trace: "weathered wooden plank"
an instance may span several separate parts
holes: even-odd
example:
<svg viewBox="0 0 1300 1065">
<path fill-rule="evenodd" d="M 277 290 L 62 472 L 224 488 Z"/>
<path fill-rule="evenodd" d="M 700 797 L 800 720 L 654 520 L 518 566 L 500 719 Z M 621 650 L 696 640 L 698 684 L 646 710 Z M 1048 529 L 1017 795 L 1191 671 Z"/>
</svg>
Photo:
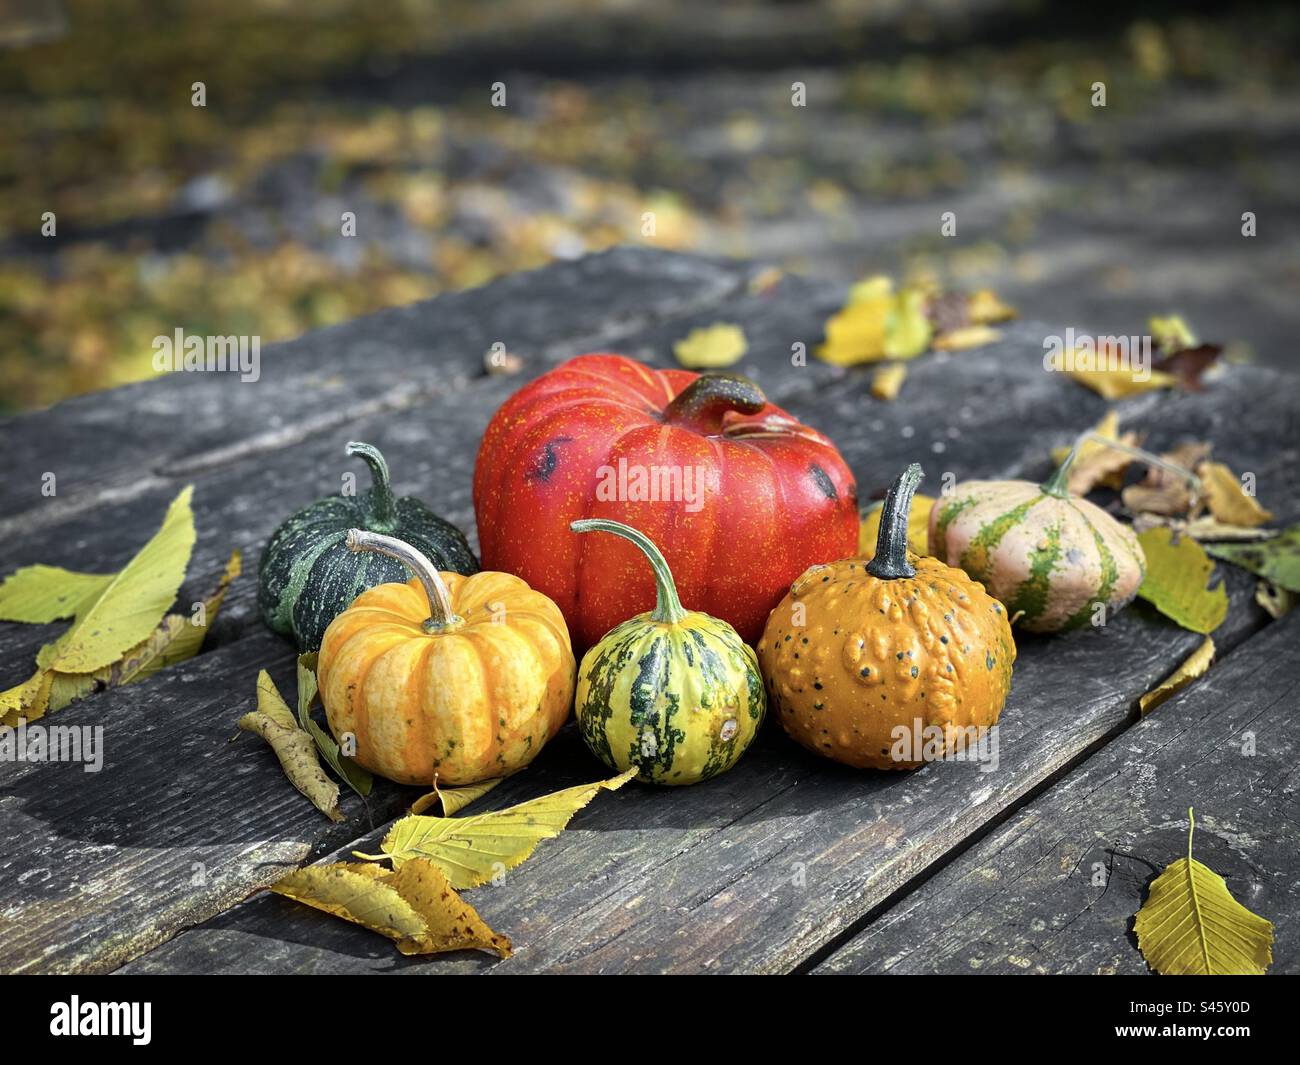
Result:
<svg viewBox="0 0 1300 1065">
<path fill-rule="evenodd" d="M 456 391 L 484 375 L 483 357 L 497 341 L 538 367 L 581 351 L 605 347 L 659 319 L 713 303 L 742 286 L 752 266 L 626 246 L 535 272 L 514 275 L 480 288 L 381 312 L 263 349 L 259 378 L 246 384 L 233 372 L 173 373 L 149 382 L 68 400 L 51 411 L 29 413 L 0 421 L 0 452 L 6 456 L 6 475 L 0 483 L 0 533 L 61 520 L 70 510 L 141 493 L 159 479 L 218 465 L 339 426 L 371 411 L 399 412 L 441 392 Z M 42 495 L 44 473 L 55 473 L 57 493 L 52 499 Z"/>
<path fill-rule="evenodd" d="M 1295 612 L 1236 650 L 1193 687 L 1161 707 L 886 912 L 817 967 L 818 972 L 1146 973 L 1133 933 L 1133 919 L 1155 874 L 1187 851 L 1187 807 L 1196 807 L 1195 857 L 1223 876 L 1237 900 L 1275 923 L 1272 973 L 1300 971 L 1300 929 L 1293 918 L 1300 905 L 1295 859 L 1300 850 L 1300 744 L 1294 722 L 1300 687 L 1294 648 L 1300 639 L 1300 612 Z"/>
<path fill-rule="evenodd" d="M 5 841 L 0 877 L 0 972 L 95 972 L 108 970 L 169 937 L 179 928 L 212 916 L 289 867 L 316 857 L 402 810 L 412 793 L 381 781 L 366 804 L 345 789 L 340 803 L 349 820 L 333 825 L 287 783 L 270 748 L 251 734 L 236 732 L 237 717 L 253 706 L 256 671 L 269 667 L 284 695 L 294 699 L 293 655 L 286 643 L 264 632 L 200 657 L 138 686 L 106 692 L 47 717 L 41 725 L 102 727 L 102 769 L 89 773 L 79 763 L 0 763 L 0 833 Z"/>
</svg>

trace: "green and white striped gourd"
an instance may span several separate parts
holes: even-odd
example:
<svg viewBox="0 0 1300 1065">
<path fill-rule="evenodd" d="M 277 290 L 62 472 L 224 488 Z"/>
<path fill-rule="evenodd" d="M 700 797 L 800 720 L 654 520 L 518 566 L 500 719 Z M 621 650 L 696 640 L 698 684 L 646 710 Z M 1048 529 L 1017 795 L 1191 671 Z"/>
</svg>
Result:
<svg viewBox="0 0 1300 1065">
<path fill-rule="evenodd" d="M 388 466 L 379 450 L 368 443 L 350 442 L 345 453 L 362 458 L 370 468 L 373 484 L 368 490 L 352 496 L 336 495 L 313 502 L 294 513 L 274 532 L 262 555 L 259 567 L 258 606 L 269 628 L 294 639 L 301 652 L 317 650 L 328 624 L 363 591 L 379 584 L 404 582 L 409 575 L 399 561 L 375 553 L 354 554 L 344 543 L 350 528 L 397 537 L 426 555 L 437 569 L 473 575 L 480 567 L 462 532 L 414 497 L 396 497 L 390 487 Z"/>
<path fill-rule="evenodd" d="M 667 563 L 649 537 L 630 527 L 612 520 L 588 519 L 571 523 L 574 532 L 610 532 L 632 542 L 646 555 L 654 571 L 657 589 L 657 606 L 618 625 L 585 653 L 578 672 L 576 714 L 581 732 L 590 749 L 610 768 L 623 771 L 635 766 L 639 781 L 679 786 L 706 780 L 734 766 L 757 733 L 766 711 L 766 694 L 755 653 L 726 621 L 682 607 Z"/>
<path fill-rule="evenodd" d="M 1099 604 L 1104 604 L 1106 619 L 1132 601 L 1144 576 L 1145 560 L 1135 533 L 1096 505 L 1068 492 L 1068 473 L 1077 452 L 1076 447 L 1047 482 L 1039 485 L 1026 481 L 972 481 L 960 483 L 935 502 L 930 514 L 928 536 L 930 553 L 950 565 L 960 567 L 1003 604 L 1017 625 L 1031 632 L 1058 632 L 1082 626 L 1100 617 Z"/>
</svg>

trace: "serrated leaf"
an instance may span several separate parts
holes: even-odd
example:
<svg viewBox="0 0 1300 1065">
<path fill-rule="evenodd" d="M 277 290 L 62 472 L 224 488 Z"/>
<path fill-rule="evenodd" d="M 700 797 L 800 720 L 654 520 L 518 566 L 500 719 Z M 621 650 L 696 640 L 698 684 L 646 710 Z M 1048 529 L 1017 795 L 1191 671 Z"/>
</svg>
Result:
<svg viewBox="0 0 1300 1065">
<path fill-rule="evenodd" d="M 1207 636 L 1200 646 L 1186 659 L 1177 668 L 1173 673 L 1156 687 L 1139 698 L 1139 713 L 1144 716 L 1206 672 L 1211 664 L 1215 653 L 1215 646 L 1212 638 Z"/>
<path fill-rule="evenodd" d="M 293 713 L 282 698 L 266 670 L 260 670 L 257 680 L 257 709 L 241 717 L 237 725 L 241 729 L 259 735 L 272 747 L 289 781 L 321 811 L 333 821 L 343 821 L 343 815 L 338 807 L 339 788 L 326 776 L 317 759 L 315 746 L 311 738 L 298 724 Z"/>
<path fill-rule="evenodd" d="M 338 742 L 311 717 L 310 710 L 318 695 L 316 676 L 317 652 L 310 652 L 299 656 L 297 662 L 298 718 L 301 727 L 310 736 L 320 755 L 334 771 L 355 793 L 364 798 L 370 794 L 373 786 L 373 776 L 352 759 L 343 754 Z"/>
<path fill-rule="evenodd" d="M 1170 528 L 1160 526 L 1138 533 L 1146 562 L 1146 573 L 1137 594 L 1184 628 L 1206 635 L 1218 627 L 1226 616 L 1228 604 L 1226 591 L 1221 581 L 1211 588 L 1207 584 L 1213 573 L 1214 566 L 1203 547 L 1190 537 L 1183 536 L 1175 544 Z"/>
<path fill-rule="evenodd" d="M 71 571 L 60 567 L 39 564 L 19 568 L 0 585 L 0 620 L 36 624 L 44 624 L 76 616 L 89 608 L 113 579 L 114 574 L 96 574 Z"/>
<path fill-rule="evenodd" d="M 473 784 L 450 788 L 440 788 L 435 776 L 433 791 L 417 799 L 408 811 L 412 814 L 421 814 L 437 805 L 441 806 L 444 816 L 452 817 L 465 807 L 483 796 L 500 783 L 503 778 L 495 778 Z"/>
<path fill-rule="evenodd" d="M 1238 477 L 1223 463 L 1206 461 L 1199 466 L 1197 472 L 1201 480 L 1206 502 L 1214 518 L 1227 525 L 1245 527 L 1256 527 L 1264 524 L 1273 518 L 1273 514 L 1261 506 L 1254 497 L 1246 494 Z"/>
<path fill-rule="evenodd" d="M 425 858 L 439 866 L 457 890 L 483 885 L 505 870 L 515 867 L 527 859 L 542 840 L 559 836 L 571 818 L 601 790 L 617 790 L 636 774 L 633 769 L 610 779 L 570 788 L 502 810 L 463 817 L 406 816 L 393 825 L 381 844 L 382 855 L 356 854 L 360 857 L 378 861 L 390 858 L 397 869 L 410 860 Z"/>
<path fill-rule="evenodd" d="M 171 605 L 184 578 L 195 539 L 191 504 L 192 486 L 187 486 L 173 501 L 158 532 L 104 588 L 100 595 L 59 639 L 43 648 L 37 659 L 41 667 L 68 673 L 90 673 L 112 663 L 151 634 Z"/>
<path fill-rule="evenodd" d="M 1141 952 L 1152 969 L 1164 975 L 1262 975 L 1272 962 L 1273 924 L 1240 904 L 1232 895 L 1221 877 L 1192 857 L 1193 812 L 1189 809 L 1188 855 L 1170 864 L 1151 884 L 1147 900 L 1137 914 L 1134 928 Z"/>
<path fill-rule="evenodd" d="M 677 341 L 672 348 L 680 365 L 692 370 L 717 369 L 732 366 L 744 356 L 747 350 L 747 343 L 743 329 L 738 325 L 720 322 L 693 330 L 683 339 Z"/>
<path fill-rule="evenodd" d="M 511 940 L 489 928 L 474 908 L 455 892 L 440 869 L 431 862 L 418 859 L 407 862 L 395 872 L 367 863 L 341 863 L 297 869 L 269 887 L 271 891 L 356 924 L 392 939 L 403 955 L 426 955 L 466 949 L 490 950 L 503 958 L 511 956 Z"/>
<path fill-rule="evenodd" d="M 1291 525 L 1274 538 L 1256 543 L 1219 543 L 1207 545 L 1206 550 L 1214 557 L 1241 567 L 1277 586 L 1300 594 L 1300 525 Z"/>
</svg>

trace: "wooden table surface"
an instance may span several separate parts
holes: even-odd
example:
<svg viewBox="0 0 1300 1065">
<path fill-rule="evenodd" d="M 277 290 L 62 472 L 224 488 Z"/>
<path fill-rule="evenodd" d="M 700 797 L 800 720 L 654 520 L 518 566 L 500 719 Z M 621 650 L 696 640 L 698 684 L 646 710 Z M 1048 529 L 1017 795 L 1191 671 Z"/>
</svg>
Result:
<svg viewBox="0 0 1300 1065">
<path fill-rule="evenodd" d="M 345 822 L 331 824 L 288 784 L 269 748 L 234 725 L 252 705 L 260 667 L 292 692 L 294 649 L 262 627 L 254 606 L 256 561 L 269 534 L 292 509 L 338 489 L 346 440 L 367 439 L 385 450 L 400 494 L 417 494 L 474 537 L 470 490 L 476 446 L 492 411 L 526 379 L 582 351 L 614 350 L 667 366 L 673 340 L 716 320 L 743 324 L 751 347 L 741 366 L 774 401 L 835 439 L 869 501 L 911 460 L 922 462 L 932 492 L 942 477 L 1045 477 L 1051 452 L 1100 419 L 1106 401 L 1042 367 L 1043 339 L 1068 323 L 1013 322 L 990 348 L 916 359 L 896 403 L 872 400 L 868 373 L 789 361 L 792 344 L 816 345 L 845 288 L 788 276 L 767 293 L 750 288 L 760 266 L 624 248 L 359 320 L 263 350 L 260 381 L 183 372 L 0 422 L 2 572 L 37 561 L 97 572 L 118 567 L 150 536 L 178 488 L 192 482 L 198 539 L 180 603 L 209 590 L 234 547 L 246 563 L 202 654 L 141 684 L 97 694 L 56 713 L 46 723 L 104 725 L 105 766 L 0 762 L 0 972 L 1146 972 L 1130 929 L 1151 877 L 1186 850 L 1186 807 L 1197 806 L 1196 855 L 1222 875 L 1238 899 L 1276 924 L 1273 971 L 1300 970 L 1300 773 L 1295 730 L 1300 615 L 1274 622 L 1254 603 L 1254 578 L 1220 565 L 1232 606 L 1215 638 L 1220 658 L 1207 677 L 1139 722 L 1135 703 L 1201 642 L 1138 602 L 1104 628 L 1050 639 L 1022 636 L 995 772 L 970 763 L 934 764 L 907 775 L 853 771 L 804 753 L 772 722 L 734 770 L 696 788 L 657 789 L 635 784 L 597 799 L 501 884 L 466 894 L 486 920 L 515 941 L 509 961 L 473 952 L 407 960 L 381 937 L 256 889 L 295 866 L 370 850 L 419 791 L 379 782 L 367 803 L 344 791 Z M 1188 438 L 1213 440 L 1216 459 L 1253 473 L 1280 523 L 1300 517 L 1300 395 L 1292 376 L 1233 365 L 1202 394 L 1151 393 L 1119 403 L 1122 418 L 1157 452 Z M 569 724 L 529 769 L 497 788 L 475 809 L 492 809 L 605 775 Z M 0 624 L 0 685 L 18 683 L 56 628 Z M 527 363 L 519 376 L 486 377 L 482 356 L 498 340 Z M 41 496 L 43 473 L 57 474 L 57 496 Z M 1244 733 L 1256 735 L 1255 756 L 1241 754 Z"/>
</svg>

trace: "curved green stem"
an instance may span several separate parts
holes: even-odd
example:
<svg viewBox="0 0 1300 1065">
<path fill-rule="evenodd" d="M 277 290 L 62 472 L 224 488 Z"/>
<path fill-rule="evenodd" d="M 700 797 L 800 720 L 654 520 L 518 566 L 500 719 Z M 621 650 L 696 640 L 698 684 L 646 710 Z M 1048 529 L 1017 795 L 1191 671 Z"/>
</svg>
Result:
<svg viewBox="0 0 1300 1065">
<path fill-rule="evenodd" d="M 1043 492 L 1061 498 L 1067 498 L 1070 494 L 1068 489 L 1069 471 L 1084 443 L 1091 441 L 1149 464 L 1187 482 L 1195 496 L 1200 497 L 1202 488 L 1200 479 L 1195 473 L 1150 452 L 1103 436 L 1093 430 L 1088 430 L 1078 437 L 1070 452 L 1053 474 L 1041 487 Z"/>
<path fill-rule="evenodd" d="M 723 416 L 730 411 L 738 411 L 744 414 L 755 414 L 762 410 L 768 401 L 756 383 L 738 374 L 712 372 L 701 374 L 668 404 L 663 415 L 666 422 L 691 428 L 702 433 L 715 433 L 721 430 Z"/>
<path fill-rule="evenodd" d="M 371 524 L 382 530 L 390 530 L 396 526 L 396 501 L 390 485 L 390 476 L 388 466 L 380 451 L 368 443 L 352 441 L 346 445 L 346 454 L 350 456 L 359 456 L 366 462 L 370 469 L 373 485 L 371 497 Z"/>
<path fill-rule="evenodd" d="M 355 553 L 370 551 L 396 559 L 410 570 L 421 582 L 429 602 L 430 616 L 423 624 L 424 631 L 429 634 L 449 631 L 463 624 L 464 619 L 454 613 L 449 592 L 434 564 L 415 547 L 397 538 L 354 528 L 348 531 L 345 542 L 348 549 Z"/>
<path fill-rule="evenodd" d="M 879 579 L 894 579 L 915 577 L 915 570 L 908 560 L 908 524 L 912 499 L 924 475 L 920 464 L 912 463 L 896 480 L 890 488 L 883 503 L 875 555 L 866 567 L 868 572 Z"/>
<path fill-rule="evenodd" d="M 641 532 L 620 522 L 604 519 L 583 519 L 572 522 L 570 526 L 572 531 L 582 533 L 595 531 L 612 533 L 630 541 L 645 554 L 654 572 L 657 592 L 656 607 L 651 616 L 655 622 L 674 624 L 687 617 L 687 611 L 682 607 L 669 566 L 657 546 Z"/>
</svg>

